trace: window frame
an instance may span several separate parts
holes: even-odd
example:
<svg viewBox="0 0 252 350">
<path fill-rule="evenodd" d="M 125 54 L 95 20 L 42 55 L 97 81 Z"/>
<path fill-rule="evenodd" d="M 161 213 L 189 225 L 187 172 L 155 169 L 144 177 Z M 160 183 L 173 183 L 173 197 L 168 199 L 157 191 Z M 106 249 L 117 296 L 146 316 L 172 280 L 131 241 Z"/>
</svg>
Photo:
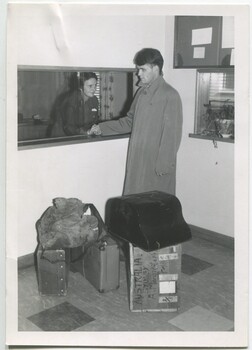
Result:
<svg viewBox="0 0 252 350">
<path fill-rule="evenodd" d="M 105 141 L 116 139 L 129 138 L 130 134 L 117 134 L 119 135 L 103 136 L 92 136 L 78 135 L 57 137 L 43 138 L 34 139 L 28 140 L 17 141 L 18 151 L 23 150 L 37 148 L 41 148 L 57 146 L 62 146 L 74 144 Z M 19 70 L 32 71 L 54 71 L 77 72 L 92 71 L 97 73 L 106 72 L 126 72 L 134 74 L 137 70 L 134 68 L 123 68 L 115 67 L 117 68 L 107 67 L 66 67 L 64 66 L 60 67 L 52 66 L 48 66 L 18 65 L 17 70 L 17 74 Z"/>
<path fill-rule="evenodd" d="M 218 73 L 233 72 L 235 79 L 235 72 L 234 67 L 223 68 L 219 68 L 217 67 L 215 68 L 201 68 L 197 69 L 196 73 L 196 77 L 195 98 L 195 102 L 194 123 L 194 131 L 193 133 L 189 133 L 189 137 L 193 138 L 209 140 L 216 141 L 231 143 L 235 143 L 235 137 L 233 138 L 229 138 L 219 137 L 216 135 L 204 135 L 198 132 L 199 115 L 199 100 L 204 100 L 202 96 L 202 94 L 200 94 L 200 75 L 203 73 Z M 234 128 L 235 126 L 235 116 L 234 118 Z M 234 104 L 235 102 L 235 96 L 234 98 Z"/>
</svg>

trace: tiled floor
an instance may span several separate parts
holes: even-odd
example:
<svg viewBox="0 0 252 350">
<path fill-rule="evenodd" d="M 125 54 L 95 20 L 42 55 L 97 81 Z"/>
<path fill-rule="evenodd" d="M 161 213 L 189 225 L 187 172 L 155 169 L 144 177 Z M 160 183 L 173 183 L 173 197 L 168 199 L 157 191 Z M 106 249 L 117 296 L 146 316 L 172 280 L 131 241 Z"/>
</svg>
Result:
<svg viewBox="0 0 252 350">
<path fill-rule="evenodd" d="M 234 261 L 233 250 L 209 242 L 198 238 L 194 238 L 182 245 L 182 271 L 180 285 L 180 307 L 178 312 L 131 312 L 129 309 L 128 292 L 125 268 L 125 261 L 120 262 L 120 288 L 106 293 L 100 293 L 78 272 L 70 272 L 69 279 L 68 292 L 66 296 L 39 296 L 36 272 L 33 266 L 19 271 L 18 292 L 19 331 L 148 331 L 234 331 Z"/>
</svg>

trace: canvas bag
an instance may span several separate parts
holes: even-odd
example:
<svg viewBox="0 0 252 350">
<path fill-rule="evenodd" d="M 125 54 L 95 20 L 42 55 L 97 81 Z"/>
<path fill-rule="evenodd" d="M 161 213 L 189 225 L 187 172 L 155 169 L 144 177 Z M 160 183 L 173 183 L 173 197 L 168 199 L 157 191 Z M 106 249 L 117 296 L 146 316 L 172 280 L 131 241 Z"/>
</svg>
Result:
<svg viewBox="0 0 252 350">
<path fill-rule="evenodd" d="M 42 214 L 41 218 L 37 221 L 36 226 L 38 234 L 38 240 L 43 249 L 52 249 L 73 248 L 81 246 L 87 246 L 97 241 L 99 237 L 105 234 L 102 224 L 102 220 L 97 210 L 93 204 L 86 204 L 76 198 L 70 198 L 68 199 L 60 197 L 53 199 L 53 206 L 51 206 Z M 88 210 L 92 214 L 85 214 Z"/>
</svg>

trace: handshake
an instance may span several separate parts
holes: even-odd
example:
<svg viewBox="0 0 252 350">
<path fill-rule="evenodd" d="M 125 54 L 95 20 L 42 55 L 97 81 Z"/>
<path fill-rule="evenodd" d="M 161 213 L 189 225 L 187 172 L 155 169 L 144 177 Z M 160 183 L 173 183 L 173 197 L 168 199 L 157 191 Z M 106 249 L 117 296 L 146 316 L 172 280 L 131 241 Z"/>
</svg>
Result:
<svg viewBox="0 0 252 350">
<path fill-rule="evenodd" d="M 98 124 L 95 124 L 91 127 L 92 128 L 87 131 L 87 135 L 101 135 L 101 133 L 102 133 L 100 128 Z"/>
</svg>

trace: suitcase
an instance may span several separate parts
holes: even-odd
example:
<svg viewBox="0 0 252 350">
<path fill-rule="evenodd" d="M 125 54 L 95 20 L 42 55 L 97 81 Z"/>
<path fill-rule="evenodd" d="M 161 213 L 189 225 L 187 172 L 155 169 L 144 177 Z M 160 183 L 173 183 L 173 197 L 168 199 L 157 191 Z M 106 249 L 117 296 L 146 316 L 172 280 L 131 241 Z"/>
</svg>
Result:
<svg viewBox="0 0 252 350">
<path fill-rule="evenodd" d="M 111 237 L 107 236 L 102 239 L 102 241 L 96 243 L 87 249 L 84 255 L 84 270 L 85 278 L 101 293 L 110 291 L 119 288 L 120 269 L 119 252 L 119 248 L 117 244 Z"/>
<path fill-rule="evenodd" d="M 174 312 L 178 311 L 180 302 L 179 297 L 181 266 L 181 244 L 150 252 L 147 252 L 130 244 L 130 310 L 134 312 Z"/>
<path fill-rule="evenodd" d="M 118 239 L 126 241 L 146 251 L 152 251 L 166 247 L 176 245 L 191 239 L 191 234 L 190 229 L 183 217 L 181 204 L 177 197 L 160 191 L 151 191 L 148 192 L 123 196 L 109 199 L 106 204 L 106 224 L 111 235 Z"/>
<path fill-rule="evenodd" d="M 37 259 L 37 267 L 38 287 L 40 295 L 52 295 L 63 296 L 67 295 L 68 281 L 69 270 L 70 262 L 70 258 L 69 249 L 45 250 L 41 249 L 43 248 L 39 244 L 36 255 Z"/>
</svg>

